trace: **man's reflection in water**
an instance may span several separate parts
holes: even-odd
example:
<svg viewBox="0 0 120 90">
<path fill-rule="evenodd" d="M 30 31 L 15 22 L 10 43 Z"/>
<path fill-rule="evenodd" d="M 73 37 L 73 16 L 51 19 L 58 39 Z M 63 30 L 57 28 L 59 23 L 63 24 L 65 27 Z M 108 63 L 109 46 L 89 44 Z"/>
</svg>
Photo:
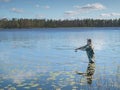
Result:
<svg viewBox="0 0 120 90">
<path fill-rule="evenodd" d="M 89 63 L 87 68 L 86 75 L 88 84 L 92 84 L 92 80 L 95 70 L 95 63 Z"/>
<path fill-rule="evenodd" d="M 95 70 L 95 63 L 89 63 L 87 69 L 86 73 L 76 72 L 77 74 L 82 75 L 86 77 L 87 81 L 88 84 L 92 84 L 92 80 Z"/>
</svg>

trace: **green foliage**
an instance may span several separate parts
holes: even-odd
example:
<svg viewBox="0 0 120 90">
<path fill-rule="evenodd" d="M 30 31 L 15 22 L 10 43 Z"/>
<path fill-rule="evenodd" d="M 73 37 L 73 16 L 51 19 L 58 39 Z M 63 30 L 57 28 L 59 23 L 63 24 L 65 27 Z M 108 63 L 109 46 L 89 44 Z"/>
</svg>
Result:
<svg viewBox="0 0 120 90">
<path fill-rule="evenodd" d="M 87 19 L 79 20 L 81 19 L 69 20 L 55 20 L 49 19 L 51 20 L 47 19 L 49 20 L 41 19 L 21 19 L 23 18 L 19 19 L 14 18 L 10 20 L 9 20 L 6 18 L 2 19 L 0 21 L 0 28 L 45 28 L 54 27 L 52 28 L 59 27 L 119 27 L 120 25 L 120 19 L 111 19 L 107 20 L 99 19 Z"/>
</svg>

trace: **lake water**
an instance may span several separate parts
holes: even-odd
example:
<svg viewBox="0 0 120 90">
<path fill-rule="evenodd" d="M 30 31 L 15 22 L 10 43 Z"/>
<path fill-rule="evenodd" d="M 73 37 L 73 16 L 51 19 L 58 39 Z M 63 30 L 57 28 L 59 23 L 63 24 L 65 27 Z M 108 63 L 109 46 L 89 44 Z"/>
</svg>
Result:
<svg viewBox="0 0 120 90">
<path fill-rule="evenodd" d="M 55 90 L 119 90 L 120 88 L 120 32 L 120 28 L 44 28 L 42 29 L 6 29 L 0 30 L 0 90 Z M 74 49 L 79 47 L 85 45 L 88 38 L 92 38 L 94 47 L 95 55 L 95 64 L 92 65 L 88 64 L 88 59 L 85 51 L 82 51 L 74 52 Z M 86 71 L 91 73 L 92 70 L 92 74 L 78 74 L 75 72 L 79 72 L 86 73 Z"/>
</svg>

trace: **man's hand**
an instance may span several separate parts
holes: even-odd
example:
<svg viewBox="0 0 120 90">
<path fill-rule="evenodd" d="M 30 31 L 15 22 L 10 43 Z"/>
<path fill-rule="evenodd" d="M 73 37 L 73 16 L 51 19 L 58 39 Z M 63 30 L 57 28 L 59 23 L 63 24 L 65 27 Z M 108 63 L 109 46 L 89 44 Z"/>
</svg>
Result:
<svg viewBox="0 0 120 90">
<path fill-rule="evenodd" d="M 75 51 L 76 53 L 78 49 L 75 49 Z"/>
</svg>

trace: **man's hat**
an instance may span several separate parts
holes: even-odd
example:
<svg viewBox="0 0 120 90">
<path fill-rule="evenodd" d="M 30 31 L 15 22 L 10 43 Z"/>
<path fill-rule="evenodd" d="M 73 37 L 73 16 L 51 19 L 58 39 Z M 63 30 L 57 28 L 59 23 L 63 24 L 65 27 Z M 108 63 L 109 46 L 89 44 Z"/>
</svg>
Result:
<svg viewBox="0 0 120 90">
<path fill-rule="evenodd" d="M 92 42 L 92 40 L 91 39 L 87 39 L 87 41 Z"/>
</svg>

